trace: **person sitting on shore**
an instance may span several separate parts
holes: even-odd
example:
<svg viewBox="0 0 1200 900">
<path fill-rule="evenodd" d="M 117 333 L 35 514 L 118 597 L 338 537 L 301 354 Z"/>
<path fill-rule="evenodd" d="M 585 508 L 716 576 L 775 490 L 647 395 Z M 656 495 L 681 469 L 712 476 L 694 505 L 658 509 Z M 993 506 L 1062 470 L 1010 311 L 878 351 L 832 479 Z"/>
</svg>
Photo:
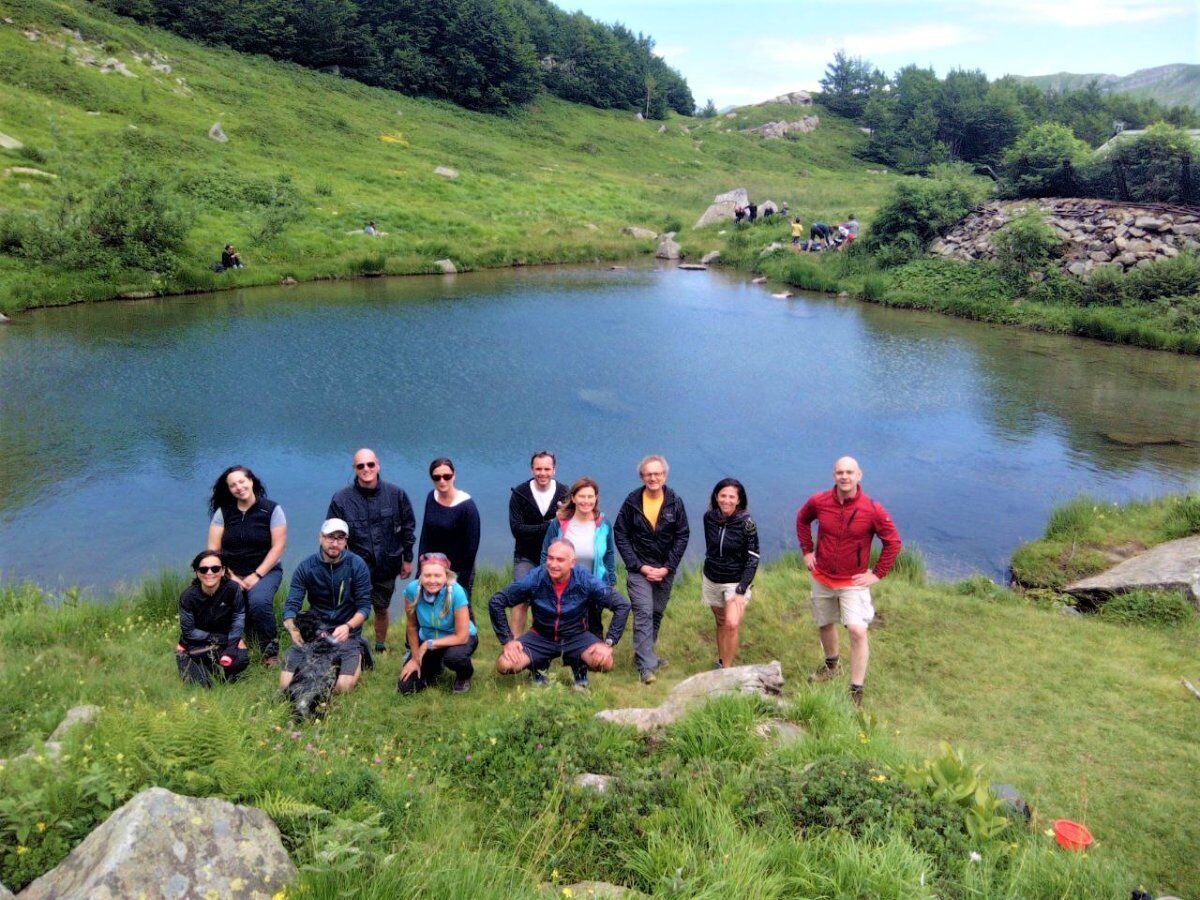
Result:
<svg viewBox="0 0 1200 900">
<path fill-rule="evenodd" d="M 335 688 L 338 693 L 350 692 L 358 682 L 364 662 L 368 669 L 372 664 L 369 648 L 361 635 L 362 626 L 371 613 L 371 581 L 369 569 L 361 558 L 347 549 L 349 526 L 342 519 L 330 518 L 323 523 L 320 530 L 318 551 L 301 561 L 295 569 L 283 611 L 284 625 L 295 645 L 285 655 L 279 687 L 286 692 L 304 655 L 297 650 L 306 643 L 295 622 L 306 597 L 311 611 L 319 616 L 328 632 L 328 639 L 337 645 L 339 673 Z"/>
<path fill-rule="evenodd" d="M 378 234 L 375 222 L 371 220 L 363 227 L 363 233 L 370 236 L 374 236 Z"/>
<path fill-rule="evenodd" d="M 245 593 L 240 585 L 232 580 L 219 552 L 207 550 L 196 555 L 190 564 L 195 577 L 179 598 L 180 637 L 176 649 L 177 666 L 184 681 L 210 688 L 214 679 L 234 682 L 248 666 L 249 656 L 243 637 L 247 608 Z"/>
<path fill-rule="evenodd" d="M 456 695 L 470 691 L 474 670 L 471 658 L 478 646 L 477 629 L 469 614 L 469 600 L 450 568 L 449 559 L 442 553 L 428 553 L 419 558 L 419 578 L 408 585 L 404 593 L 404 603 L 407 616 L 408 641 L 412 655 L 403 667 L 397 688 L 401 694 L 412 694 L 425 689 L 439 677 L 444 667 L 456 674 L 452 690 Z"/>
<path fill-rule="evenodd" d="M 217 271 L 232 269 L 241 269 L 245 267 L 240 255 L 232 243 L 226 244 L 222 252 L 220 261 L 221 269 Z"/>
<path fill-rule="evenodd" d="M 594 671 L 610 671 L 614 663 L 613 647 L 619 642 L 629 616 L 630 602 L 575 562 L 575 551 L 570 541 L 559 537 L 547 547 L 545 564 L 534 569 L 526 576 L 494 594 L 489 602 L 489 612 L 495 633 L 503 649 L 495 665 L 499 674 L 513 674 L 530 668 L 535 684 L 546 684 L 548 666 L 559 657 L 575 672 L 581 667 Z M 507 609 L 522 603 L 530 604 L 532 628 L 523 635 L 515 638 L 508 623 Z M 613 614 L 607 635 L 603 639 L 586 629 L 591 606 L 609 608 Z M 576 684 L 582 690 L 587 684 Z"/>
</svg>

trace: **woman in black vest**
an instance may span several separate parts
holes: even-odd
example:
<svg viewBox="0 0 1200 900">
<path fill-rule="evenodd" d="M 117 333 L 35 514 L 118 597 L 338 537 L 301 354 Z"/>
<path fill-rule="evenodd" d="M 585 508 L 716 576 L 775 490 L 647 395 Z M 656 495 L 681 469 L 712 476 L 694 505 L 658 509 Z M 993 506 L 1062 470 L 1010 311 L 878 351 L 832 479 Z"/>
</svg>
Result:
<svg viewBox="0 0 1200 900">
<path fill-rule="evenodd" d="M 247 633 L 258 641 L 264 660 L 268 666 L 278 665 L 279 659 L 274 599 L 282 580 L 281 559 L 287 542 L 287 523 L 281 506 L 266 498 L 266 487 L 248 467 L 234 466 L 224 471 L 214 484 L 209 504 L 210 520 L 208 550 L 220 550 L 231 578 L 245 590 L 248 603 Z"/>
<path fill-rule="evenodd" d="M 177 666 L 185 681 L 210 687 L 214 679 L 230 681 L 236 680 L 248 665 L 248 655 L 243 638 L 246 615 L 246 601 L 243 589 L 231 579 L 219 552 L 206 550 L 195 557 L 190 565 L 196 577 L 179 598 L 180 636 L 176 650 Z"/>
</svg>

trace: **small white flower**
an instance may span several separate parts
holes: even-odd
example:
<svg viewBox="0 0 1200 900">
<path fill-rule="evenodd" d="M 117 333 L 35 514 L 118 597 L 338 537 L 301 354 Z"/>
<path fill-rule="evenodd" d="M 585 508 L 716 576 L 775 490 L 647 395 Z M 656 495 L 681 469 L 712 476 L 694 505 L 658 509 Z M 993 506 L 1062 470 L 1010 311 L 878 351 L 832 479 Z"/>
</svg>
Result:
<svg viewBox="0 0 1200 900">
<path fill-rule="evenodd" d="M 979 862 L 983 859 L 980 853 L 976 851 L 970 851 L 969 857 L 971 862 Z"/>
</svg>

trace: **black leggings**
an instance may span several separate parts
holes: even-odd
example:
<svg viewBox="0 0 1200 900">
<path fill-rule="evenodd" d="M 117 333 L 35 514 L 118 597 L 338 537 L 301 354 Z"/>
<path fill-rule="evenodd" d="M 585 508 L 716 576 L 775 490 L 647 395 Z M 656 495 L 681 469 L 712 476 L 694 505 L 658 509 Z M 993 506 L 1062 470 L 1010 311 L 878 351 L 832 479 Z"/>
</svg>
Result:
<svg viewBox="0 0 1200 900">
<path fill-rule="evenodd" d="M 247 649 L 235 648 L 228 653 L 233 659 L 231 666 L 225 667 L 220 665 L 219 661 L 222 651 L 212 650 L 196 655 L 191 655 L 185 651 L 176 653 L 177 665 L 181 676 L 185 681 L 207 687 L 211 687 L 214 680 L 231 682 L 237 680 L 249 665 L 249 655 Z"/>
<path fill-rule="evenodd" d="M 400 679 L 397 686 L 401 694 L 412 694 L 422 690 L 441 675 L 443 667 L 451 670 L 459 681 L 470 678 L 475 674 L 471 657 L 478 646 L 478 636 L 471 636 L 466 644 L 457 645 L 445 648 L 438 648 L 426 651 L 422 659 L 420 671 L 405 679 Z"/>
</svg>

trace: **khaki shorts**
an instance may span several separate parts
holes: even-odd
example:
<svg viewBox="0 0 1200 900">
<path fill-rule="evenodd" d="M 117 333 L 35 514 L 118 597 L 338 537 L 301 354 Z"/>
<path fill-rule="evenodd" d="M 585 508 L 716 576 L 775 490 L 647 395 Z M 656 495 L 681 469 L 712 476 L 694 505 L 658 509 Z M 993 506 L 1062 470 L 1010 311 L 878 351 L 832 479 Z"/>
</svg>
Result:
<svg viewBox="0 0 1200 900">
<path fill-rule="evenodd" d="M 819 628 L 830 624 L 857 625 L 869 626 L 875 615 L 869 588 L 857 587 L 831 588 L 814 579 L 812 587 L 812 600 L 813 618 Z"/>
<path fill-rule="evenodd" d="M 710 581 L 707 577 L 702 575 L 702 584 L 701 599 L 704 604 L 716 608 L 724 608 L 727 602 L 736 592 L 739 583 L 717 583 Z M 751 598 L 751 592 L 748 588 L 745 595 L 747 604 Z"/>
</svg>

